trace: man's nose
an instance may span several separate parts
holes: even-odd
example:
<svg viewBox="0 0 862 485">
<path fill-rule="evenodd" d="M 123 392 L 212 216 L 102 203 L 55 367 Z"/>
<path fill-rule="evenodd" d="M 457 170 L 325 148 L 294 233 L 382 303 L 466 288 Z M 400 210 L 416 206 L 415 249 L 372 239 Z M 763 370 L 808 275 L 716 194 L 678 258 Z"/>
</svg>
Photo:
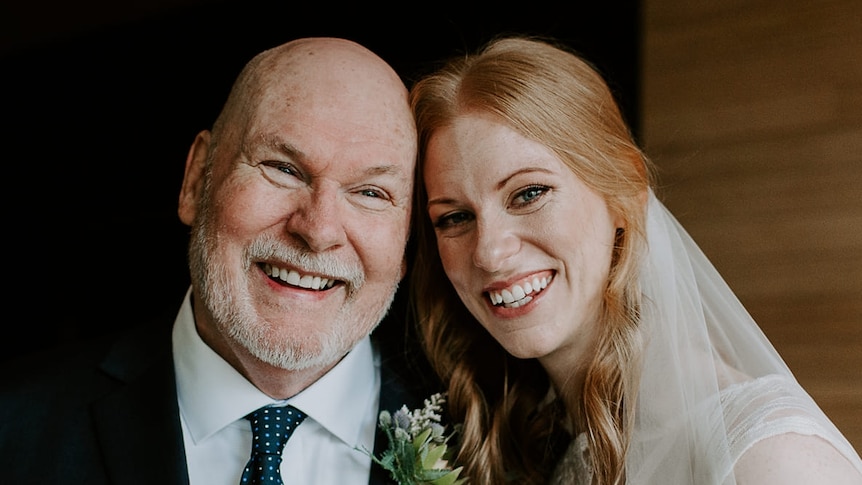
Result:
<svg viewBox="0 0 862 485">
<path fill-rule="evenodd" d="M 343 204 L 340 204 L 340 193 L 336 188 L 320 187 L 308 193 L 299 201 L 298 205 L 288 219 L 287 224 L 287 231 L 305 242 L 309 249 L 316 252 L 322 252 L 344 244 L 346 239 L 342 209 Z"/>
</svg>

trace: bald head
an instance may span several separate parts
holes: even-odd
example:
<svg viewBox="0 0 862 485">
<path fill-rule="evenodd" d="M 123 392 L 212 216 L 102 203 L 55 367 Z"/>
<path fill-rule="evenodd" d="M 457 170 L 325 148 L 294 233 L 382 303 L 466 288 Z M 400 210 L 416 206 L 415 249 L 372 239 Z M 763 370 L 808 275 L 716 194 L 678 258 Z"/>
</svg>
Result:
<svg viewBox="0 0 862 485">
<path fill-rule="evenodd" d="M 228 99 L 213 129 L 215 138 L 221 137 L 221 130 L 230 124 L 234 129 L 253 123 L 257 108 L 269 109 L 296 108 L 299 103 L 306 106 L 302 109 L 319 110 L 322 116 L 332 112 L 336 116 L 343 117 L 355 110 L 356 115 L 363 112 L 368 120 L 387 120 L 397 124 L 412 123 L 405 118 L 413 118 L 406 103 L 407 88 L 392 67 L 376 54 L 360 44 L 346 39 L 323 37 L 313 37 L 294 40 L 260 53 L 246 65 L 235 82 Z M 412 138 L 412 133 L 403 133 L 408 139 Z"/>
</svg>

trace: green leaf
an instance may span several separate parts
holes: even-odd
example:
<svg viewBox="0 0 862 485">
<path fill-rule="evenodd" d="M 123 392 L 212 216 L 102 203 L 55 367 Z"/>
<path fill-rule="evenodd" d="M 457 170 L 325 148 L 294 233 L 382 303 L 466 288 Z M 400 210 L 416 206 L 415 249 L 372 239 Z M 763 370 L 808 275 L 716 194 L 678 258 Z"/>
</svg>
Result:
<svg viewBox="0 0 862 485">
<path fill-rule="evenodd" d="M 415 474 L 416 455 L 414 450 L 410 443 L 400 441 L 392 443 L 393 453 L 395 460 L 395 466 L 390 471 L 397 475 L 396 478 L 400 483 L 411 483 Z"/>
<path fill-rule="evenodd" d="M 447 445 L 443 444 L 441 445 L 433 446 L 429 447 L 428 451 L 422 458 L 422 467 L 426 469 L 434 468 L 434 465 L 442 458 L 446 451 Z"/>
<path fill-rule="evenodd" d="M 445 475 L 429 482 L 432 485 L 456 485 L 461 484 L 466 482 L 466 479 L 457 480 L 459 475 L 463 468 L 464 467 L 458 467 Z"/>
<path fill-rule="evenodd" d="M 428 428 L 421 433 L 415 437 L 413 441 L 413 446 L 417 453 L 429 438 L 431 434 L 432 430 Z"/>
</svg>

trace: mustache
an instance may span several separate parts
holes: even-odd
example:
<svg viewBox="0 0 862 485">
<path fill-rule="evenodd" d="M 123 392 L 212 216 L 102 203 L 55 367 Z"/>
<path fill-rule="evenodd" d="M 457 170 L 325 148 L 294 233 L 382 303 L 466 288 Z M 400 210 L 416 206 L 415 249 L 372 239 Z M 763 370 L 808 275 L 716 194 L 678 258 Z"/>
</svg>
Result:
<svg viewBox="0 0 862 485">
<path fill-rule="evenodd" d="M 365 274 L 361 265 L 356 261 L 346 261 L 331 254 L 323 253 L 317 253 L 301 248 L 284 244 L 284 242 L 270 236 L 259 236 L 245 249 L 245 259 L 249 265 L 256 260 L 265 260 L 284 263 L 304 272 L 319 274 L 329 278 L 344 281 L 351 289 L 359 289 L 365 282 Z"/>
</svg>

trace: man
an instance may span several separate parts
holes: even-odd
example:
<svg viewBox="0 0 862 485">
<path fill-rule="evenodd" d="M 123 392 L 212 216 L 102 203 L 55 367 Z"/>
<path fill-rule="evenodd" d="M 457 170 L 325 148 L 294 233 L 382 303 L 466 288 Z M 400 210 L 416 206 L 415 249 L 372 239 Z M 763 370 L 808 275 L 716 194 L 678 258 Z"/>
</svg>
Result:
<svg viewBox="0 0 862 485">
<path fill-rule="evenodd" d="M 418 406 L 428 396 L 400 372 L 409 367 L 402 354 L 368 337 L 389 309 L 405 271 L 405 247 L 408 237 L 416 135 L 403 83 L 390 66 L 366 48 L 341 38 L 299 39 L 259 54 L 243 69 L 211 131 L 199 132 L 189 151 L 179 199 L 178 217 L 192 228 L 189 255 L 192 285 L 178 313 L 104 349 L 96 346 L 82 357 L 59 355 L 34 377 L 17 370 L 5 379 L 0 396 L 0 463 L 8 483 L 124 483 L 236 485 L 251 472 L 252 426 L 246 414 L 271 404 L 305 414 L 283 451 L 280 469 L 287 483 L 342 484 L 386 483 L 387 474 L 361 450 L 382 451 L 388 444 L 376 427 L 378 411 Z"/>
</svg>

